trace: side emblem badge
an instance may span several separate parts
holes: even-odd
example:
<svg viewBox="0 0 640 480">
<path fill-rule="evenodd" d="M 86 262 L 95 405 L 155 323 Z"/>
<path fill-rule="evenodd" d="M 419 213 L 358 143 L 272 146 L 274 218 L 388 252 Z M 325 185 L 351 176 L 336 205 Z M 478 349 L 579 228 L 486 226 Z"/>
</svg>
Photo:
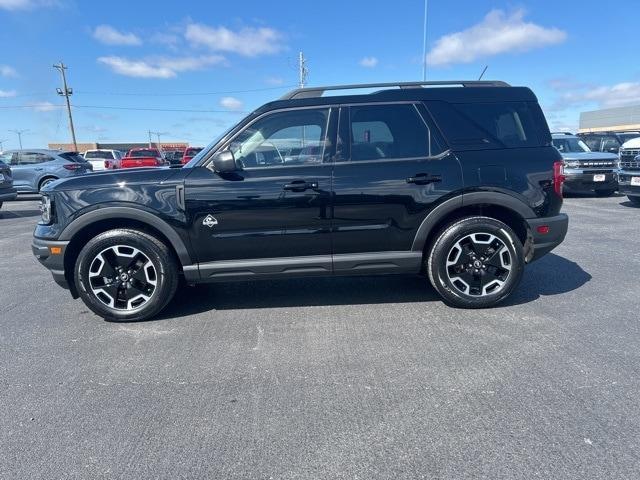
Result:
<svg viewBox="0 0 640 480">
<path fill-rule="evenodd" d="M 207 215 L 202 222 L 204 226 L 211 228 L 214 226 L 218 224 L 218 222 L 216 218 L 211 215 Z"/>
</svg>

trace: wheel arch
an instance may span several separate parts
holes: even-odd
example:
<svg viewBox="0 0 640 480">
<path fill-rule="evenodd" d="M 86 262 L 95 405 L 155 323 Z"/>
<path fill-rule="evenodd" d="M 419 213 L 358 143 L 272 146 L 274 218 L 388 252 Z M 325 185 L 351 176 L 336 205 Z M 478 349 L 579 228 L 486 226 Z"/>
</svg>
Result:
<svg viewBox="0 0 640 480">
<path fill-rule="evenodd" d="M 524 246 L 524 255 L 528 259 L 532 244 L 531 233 L 525 219 L 536 217 L 535 212 L 522 201 L 507 194 L 495 192 L 470 192 L 447 200 L 438 206 L 428 214 L 419 227 L 413 242 L 412 251 L 420 251 L 425 252 L 435 239 L 436 234 L 446 226 L 465 216 L 477 215 L 490 217 L 501 221 L 509 226 L 516 234 Z"/>
</svg>

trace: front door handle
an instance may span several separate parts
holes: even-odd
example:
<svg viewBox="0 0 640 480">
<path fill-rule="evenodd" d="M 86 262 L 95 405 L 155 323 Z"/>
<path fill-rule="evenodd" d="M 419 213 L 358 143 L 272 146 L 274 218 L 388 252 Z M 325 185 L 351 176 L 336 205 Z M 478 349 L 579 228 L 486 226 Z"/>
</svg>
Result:
<svg viewBox="0 0 640 480">
<path fill-rule="evenodd" d="M 423 185 L 440 182 L 442 181 L 442 175 L 433 175 L 426 173 L 419 173 L 412 177 L 408 177 L 406 180 L 407 183 L 412 183 L 418 185 Z"/>
<path fill-rule="evenodd" d="M 315 181 L 295 180 L 291 182 L 284 185 L 283 189 L 287 191 L 300 192 L 311 189 L 316 191 L 318 188 L 318 183 Z"/>
<path fill-rule="evenodd" d="M 42 171 L 43 169 L 42 167 L 38 167 L 33 169 L 36 171 Z"/>
</svg>

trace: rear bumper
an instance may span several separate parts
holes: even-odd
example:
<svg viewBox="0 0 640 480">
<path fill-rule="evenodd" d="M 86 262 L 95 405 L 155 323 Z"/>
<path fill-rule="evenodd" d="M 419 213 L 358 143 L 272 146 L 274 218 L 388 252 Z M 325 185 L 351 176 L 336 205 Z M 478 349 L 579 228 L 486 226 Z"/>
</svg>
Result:
<svg viewBox="0 0 640 480">
<path fill-rule="evenodd" d="M 70 286 L 66 278 L 64 264 L 64 257 L 69 241 L 58 241 L 46 240 L 38 238 L 34 238 L 32 242 L 32 251 L 34 255 L 41 264 L 51 272 L 55 282 L 60 286 L 66 289 L 71 290 Z M 55 248 L 60 248 L 59 253 L 53 253 Z"/>
<path fill-rule="evenodd" d="M 0 202 L 15 200 L 17 196 L 17 191 L 15 188 L 11 187 L 9 188 L 0 188 Z"/>
<path fill-rule="evenodd" d="M 598 174 L 597 172 L 593 173 L 570 173 L 565 170 L 566 179 L 564 183 L 564 188 L 566 192 L 582 193 L 592 192 L 598 190 L 616 190 L 618 186 L 617 178 L 615 173 L 603 173 L 605 176 L 605 181 L 594 181 L 594 175 Z"/>
<path fill-rule="evenodd" d="M 528 261 L 531 262 L 538 259 L 551 251 L 563 242 L 568 229 L 568 217 L 565 213 L 552 217 L 530 219 L 526 219 L 531 236 L 532 244 L 532 252 Z M 547 233 L 542 233 L 545 229 L 540 227 L 548 227 Z"/>
</svg>

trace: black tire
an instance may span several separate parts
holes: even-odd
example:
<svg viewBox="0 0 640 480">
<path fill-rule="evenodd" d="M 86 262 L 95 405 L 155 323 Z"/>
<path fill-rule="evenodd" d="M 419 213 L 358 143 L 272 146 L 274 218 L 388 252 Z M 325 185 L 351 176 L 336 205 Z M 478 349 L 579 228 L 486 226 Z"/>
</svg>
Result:
<svg viewBox="0 0 640 480">
<path fill-rule="evenodd" d="M 596 190 L 595 193 L 597 197 L 609 197 L 614 194 L 616 190 L 614 189 L 610 189 L 606 190 Z"/>
<path fill-rule="evenodd" d="M 628 200 L 634 205 L 636 206 L 640 206 L 640 196 L 628 196 Z"/>
<path fill-rule="evenodd" d="M 40 192 L 45 186 L 54 181 L 58 180 L 57 178 L 53 177 L 47 177 L 40 181 L 38 188 L 38 192 Z"/>
<path fill-rule="evenodd" d="M 487 308 L 496 305 L 507 298 L 520 282 L 524 268 L 523 248 L 521 242 L 510 227 L 502 222 L 492 218 L 479 216 L 464 217 L 441 230 L 426 255 L 426 267 L 432 285 L 448 305 L 459 308 Z M 458 263 L 448 265 L 451 260 Z"/>
<path fill-rule="evenodd" d="M 109 321 L 139 321 L 154 317 L 173 299 L 178 283 L 178 270 L 176 262 L 168 247 L 152 235 L 132 229 L 115 229 L 100 234 L 90 240 L 80 252 L 74 270 L 74 277 L 80 296 L 84 302 L 93 312 Z"/>
</svg>

